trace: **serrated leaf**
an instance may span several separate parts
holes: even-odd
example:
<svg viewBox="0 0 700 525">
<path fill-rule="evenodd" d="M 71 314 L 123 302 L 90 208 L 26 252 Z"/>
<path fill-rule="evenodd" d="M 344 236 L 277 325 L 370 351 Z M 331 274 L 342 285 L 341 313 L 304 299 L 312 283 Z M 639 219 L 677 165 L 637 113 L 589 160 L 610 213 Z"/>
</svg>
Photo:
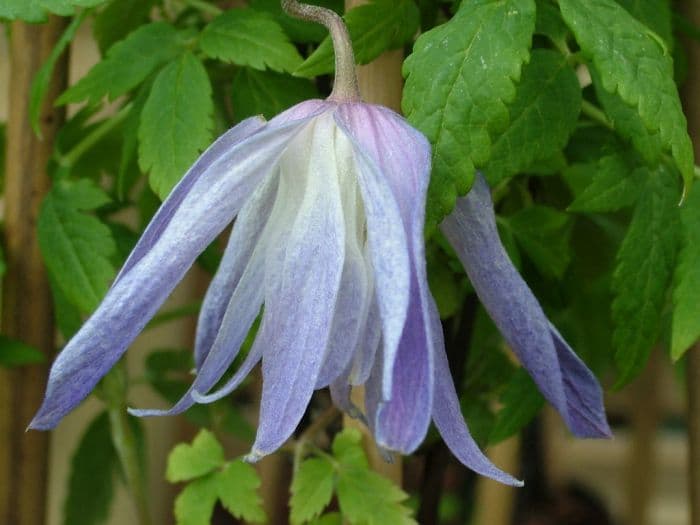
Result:
<svg viewBox="0 0 700 525">
<path fill-rule="evenodd" d="M 156 22 L 139 27 L 124 39 L 118 42 L 109 49 L 105 58 L 90 69 L 86 76 L 81 79 L 60 96 L 57 103 L 62 104 L 79 102 L 87 99 L 92 105 L 107 95 L 111 101 L 129 91 L 145 80 L 152 72 L 182 52 L 184 48 L 184 39 L 173 26 L 163 22 Z"/>
<path fill-rule="evenodd" d="M 205 429 L 201 429 L 191 444 L 183 443 L 178 444 L 169 454 L 166 474 L 166 478 L 170 483 L 189 480 L 203 476 L 221 467 L 224 463 L 224 450 L 213 434 Z"/>
<path fill-rule="evenodd" d="M 95 16 L 93 29 L 93 33 L 100 49 L 103 53 L 114 44 L 122 39 L 148 20 L 150 11 L 154 4 L 154 0 L 112 0 Z"/>
<path fill-rule="evenodd" d="M 418 29 L 420 15 L 418 9 L 413 0 L 374 0 L 369 3 L 363 4 L 349 10 L 344 17 L 353 45 L 356 63 L 365 64 L 373 60 L 385 51 L 403 46 L 407 42 L 411 39 Z M 330 36 L 327 36 L 319 46 L 294 73 L 299 76 L 310 77 L 333 72 L 335 68 L 333 47 Z"/>
<path fill-rule="evenodd" d="M 37 136 L 41 137 L 41 133 L 39 121 L 42 104 L 48 90 L 53 72 L 56 63 L 67 47 L 72 41 L 77 31 L 90 11 L 83 11 L 72 20 L 56 43 L 48 57 L 37 72 L 32 81 L 29 100 L 29 116 L 32 127 Z"/>
<path fill-rule="evenodd" d="M 571 231 L 571 218 L 566 214 L 545 206 L 535 205 L 523 209 L 504 219 L 519 244 L 524 250 L 543 275 L 561 278 L 566 270 L 571 258 L 569 243 Z"/>
<path fill-rule="evenodd" d="M 186 52 L 163 69 L 156 78 L 141 115 L 139 130 L 139 165 L 144 172 L 148 172 L 150 185 L 163 200 L 199 154 L 211 141 L 212 116 L 213 108 L 211 85 L 204 66 L 193 54 Z"/>
<path fill-rule="evenodd" d="M 64 503 L 63 512 L 63 524 L 68 525 L 98 525 L 106 522 L 108 517 L 114 491 L 114 474 L 119 466 L 118 457 L 112 443 L 109 418 L 107 413 L 103 412 L 92 421 L 81 438 L 71 460 L 71 466 L 67 497 Z"/>
<path fill-rule="evenodd" d="M 342 520 L 342 516 L 336 512 L 332 512 L 334 513 L 329 513 L 322 516 L 310 522 L 309 521 L 309 525 L 342 525 L 343 521 Z"/>
<path fill-rule="evenodd" d="M 375 472 L 363 467 L 352 467 L 348 468 L 341 468 L 338 473 L 337 488 L 338 501 L 343 517 L 351 524 L 374 525 L 413 525 L 417 523 L 411 516 L 412 510 L 403 503 L 408 498 L 407 494 L 389 480 Z"/>
<path fill-rule="evenodd" d="M 597 213 L 612 212 L 633 205 L 637 198 L 643 186 L 645 177 L 648 173 L 648 169 L 640 166 L 638 158 L 632 151 L 620 151 L 603 157 L 597 162 L 593 179 L 589 185 L 579 194 L 568 208 L 569 211 Z"/>
<path fill-rule="evenodd" d="M 200 37 L 200 47 L 209 57 L 262 70 L 267 68 L 281 72 L 291 72 L 302 62 L 301 56 L 291 43 L 278 23 L 267 13 L 248 8 L 230 9 L 213 20 L 204 29 Z"/>
<path fill-rule="evenodd" d="M 536 15 L 535 34 L 546 36 L 553 42 L 558 44 L 565 43 L 569 32 L 567 27 L 562 18 L 559 10 L 556 5 L 547 0 L 536 0 Z"/>
<path fill-rule="evenodd" d="M 254 467 L 241 461 L 234 461 L 226 465 L 216 476 L 218 491 L 218 496 L 226 510 L 235 517 L 250 523 L 264 523 L 266 518 L 262 505 L 262 500 L 258 493 L 258 489 L 260 485 L 260 479 Z"/>
<path fill-rule="evenodd" d="M 40 350 L 35 347 L 0 334 L 0 366 L 5 367 L 11 367 L 22 366 L 40 363 L 46 361 L 46 356 Z"/>
<path fill-rule="evenodd" d="M 237 120 L 242 120 L 253 115 L 262 115 L 269 119 L 286 109 L 304 100 L 319 97 L 319 93 L 315 85 L 308 80 L 292 77 L 288 75 L 271 72 L 265 72 L 243 67 L 238 70 L 233 79 L 231 91 L 231 98 L 233 105 L 233 110 Z"/>
<path fill-rule="evenodd" d="M 523 67 L 520 81 L 514 101 L 509 105 L 510 117 L 510 124 L 494 141 L 491 151 L 491 157 L 485 170 L 487 178 L 492 186 L 504 179 L 521 172 L 535 162 L 550 157 L 564 147 L 576 126 L 581 106 L 581 92 L 576 75 L 561 54 L 548 50 L 534 50 L 531 55 L 530 62 Z"/>
<path fill-rule="evenodd" d="M 618 386 L 623 385 L 635 376 L 644 366 L 658 335 L 662 309 L 676 254 L 679 225 L 678 208 L 679 192 L 670 170 L 661 165 L 647 176 L 647 182 L 637 202 L 630 226 L 617 255 L 616 267 L 613 276 L 612 287 L 615 297 L 612 307 L 612 315 L 615 326 L 613 341 L 615 349 L 615 361 L 619 371 Z"/>
<path fill-rule="evenodd" d="M 490 432 L 488 440 L 489 445 L 498 443 L 516 434 L 535 417 L 544 404 L 544 398 L 525 369 L 519 367 L 507 384 L 500 398 L 503 407 L 498 411 L 495 423 Z"/>
<path fill-rule="evenodd" d="M 291 488 L 290 509 L 291 507 L 290 520 L 293 525 L 299 525 L 318 517 L 329 504 L 333 494 L 334 482 L 334 466 L 326 458 L 313 458 L 302 462 L 292 481 Z"/>
<path fill-rule="evenodd" d="M 433 167 L 428 197 L 426 224 L 429 232 L 451 211 L 458 196 L 466 194 L 472 184 L 475 168 L 484 166 L 489 159 L 493 136 L 505 129 L 509 120 L 508 104 L 516 95 L 515 82 L 519 79 L 523 63 L 529 59 L 529 49 L 535 21 L 534 0 L 507 0 L 496 2 L 487 0 L 466 1 L 451 20 L 418 37 L 413 52 L 404 63 L 405 85 L 402 106 L 409 121 L 427 136 L 433 147 Z"/>
<path fill-rule="evenodd" d="M 368 464 L 367 459 L 362 448 L 362 436 L 357 429 L 348 428 L 336 435 L 332 444 L 332 450 L 333 454 L 339 461 L 343 465 L 347 467 L 368 468 Z"/>
<path fill-rule="evenodd" d="M 673 48 L 672 19 L 670 5 L 668 0 L 617 0 L 629 13 L 642 23 L 654 31 L 657 35 L 661 37 L 669 48 Z"/>
<path fill-rule="evenodd" d="M 671 345 L 671 355 L 674 360 L 679 359 L 691 345 L 700 339 L 700 191 L 696 186 L 690 193 L 688 199 L 680 211 L 681 229 L 681 248 L 674 278 L 675 286 L 673 297 L 673 311 Z"/>
<path fill-rule="evenodd" d="M 203 477 L 189 483 L 176 498 L 174 508 L 174 512 L 177 525 L 210 525 L 211 519 L 218 496 L 218 486 L 216 476 L 213 474 Z"/>
<path fill-rule="evenodd" d="M 687 132 L 687 124 L 681 106 L 673 75 L 673 63 L 668 49 L 658 36 L 637 20 L 613 0 L 560 0 L 559 4 L 564 19 L 573 32 L 584 54 L 591 58 L 601 78 L 603 88 L 610 93 L 617 93 L 624 102 L 634 107 L 650 132 L 659 134 L 659 139 L 665 150 L 670 153 L 683 177 L 687 188 L 692 184 L 694 165 L 692 145 Z"/>
<path fill-rule="evenodd" d="M 19 20 L 35 23 L 46 21 L 48 13 L 51 13 L 63 16 L 68 16 L 74 14 L 76 7 L 88 8 L 96 6 L 106 0 L 3 0 L 0 4 L 0 19 Z"/>
<path fill-rule="evenodd" d="M 115 270 L 109 259 L 117 250 L 109 228 L 97 218 L 82 212 L 96 209 L 110 201 L 109 197 L 89 180 L 82 179 L 75 182 L 64 180 L 57 181 L 43 201 L 38 221 L 38 239 L 44 261 L 53 280 L 69 302 L 84 312 L 90 312 L 95 308 L 107 290 L 109 282 L 114 276 Z"/>
</svg>

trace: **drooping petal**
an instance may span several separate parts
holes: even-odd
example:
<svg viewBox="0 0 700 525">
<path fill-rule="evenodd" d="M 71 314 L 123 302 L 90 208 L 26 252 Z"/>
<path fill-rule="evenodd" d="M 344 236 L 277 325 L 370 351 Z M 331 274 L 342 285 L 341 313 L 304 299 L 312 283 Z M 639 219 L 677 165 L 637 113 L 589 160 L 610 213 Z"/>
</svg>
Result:
<svg viewBox="0 0 700 525">
<path fill-rule="evenodd" d="M 610 434 L 605 420 L 600 387 L 596 379 L 579 360 L 574 361 L 568 351 L 556 340 L 561 340 L 560 336 L 550 330 L 550 324 L 532 292 L 512 264 L 499 239 L 490 191 L 483 177 L 478 173 L 472 191 L 465 197 L 458 199 L 455 209 L 442 223 L 441 229 L 456 251 L 480 299 L 509 345 L 530 374 L 544 396 L 560 413 L 574 434 L 589 437 L 593 436 L 604 437 Z M 594 414 L 595 424 L 584 425 L 574 413 Z M 576 393 L 585 392 L 585 396 Z"/>
<path fill-rule="evenodd" d="M 44 402 L 29 427 L 41 430 L 51 428 L 89 393 L 100 379 L 114 364 L 154 314 L 197 257 L 234 217 L 246 199 L 269 171 L 274 168 L 287 143 L 303 128 L 307 121 L 299 120 L 278 127 L 270 126 L 235 144 L 207 166 L 184 192 L 168 221 L 165 217 L 158 218 L 163 226 L 155 229 L 149 241 L 141 246 L 140 257 L 131 257 L 131 268 L 122 272 L 97 309 L 59 355 L 52 367 Z"/>
<path fill-rule="evenodd" d="M 196 370 L 200 369 L 215 340 L 231 297 L 258 243 L 272 211 L 277 193 L 278 178 L 274 172 L 258 187 L 239 213 L 218 269 L 209 286 L 202 305 L 197 323 L 195 347 L 195 360 Z"/>
<path fill-rule="evenodd" d="M 336 120 L 352 140 L 359 169 L 358 177 L 367 215 L 368 238 L 376 279 L 376 294 L 382 319 L 383 356 L 384 360 L 382 390 L 385 400 L 391 395 L 392 381 L 398 375 L 394 373 L 394 362 L 397 358 L 398 346 L 408 314 L 408 290 L 413 290 L 414 280 L 422 304 L 429 293 L 426 280 L 423 241 L 423 230 L 425 215 L 425 200 L 430 174 L 430 146 L 425 138 L 402 118 L 389 109 L 367 104 L 342 104 L 335 112 Z M 398 207 L 400 222 L 403 226 L 403 237 L 396 232 L 390 232 L 399 240 L 405 239 L 406 245 L 395 242 L 388 232 L 381 231 L 382 223 L 373 218 L 370 209 L 374 207 L 384 214 L 389 210 L 394 211 L 394 202 Z M 400 268 L 386 256 L 394 249 L 405 249 L 409 256 L 408 280 L 403 266 L 399 275 L 391 275 Z M 373 192 L 370 183 L 383 186 L 388 183 L 390 194 Z M 427 362 L 432 376 L 432 358 L 426 349 Z M 394 229 L 397 224 L 395 215 L 392 219 Z M 428 397 L 432 396 L 432 388 L 428 388 Z M 387 270 L 386 263 L 391 262 L 392 267 Z M 377 203 L 377 199 L 383 199 L 385 204 Z"/>
<path fill-rule="evenodd" d="M 264 315 L 275 321 L 270 323 L 269 347 L 263 351 L 263 387 L 259 425 L 255 442 L 249 458 L 254 460 L 275 450 L 290 436 L 303 415 L 313 392 L 329 339 L 344 260 L 344 228 L 334 144 L 335 137 L 333 120 L 323 115 L 315 119 L 312 139 L 308 149 L 308 179 L 303 201 L 286 246 L 280 285 L 272 287 L 279 292 L 266 298 Z M 272 264 L 279 264 L 278 255 L 271 253 Z M 291 176 L 300 169 L 300 165 L 290 166 Z M 284 162 L 281 167 L 283 177 L 287 176 Z"/>
<path fill-rule="evenodd" d="M 478 473 L 508 485 L 522 487 L 523 483 L 497 468 L 482 452 L 472 437 L 462 415 L 459 401 L 449 368 L 442 332 L 436 306 L 431 304 L 431 323 L 433 327 L 435 362 L 435 386 L 434 403 L 432 409 L 432 418 L 443 439 L 452 452 L 464 465 Z"/>
<path fill-rule="evenodd" d="M 362 385 L 367 381 L 375 361 L 375 357 L 381 342 L 381 322 L 379 317 L 378 304 L 375 297 L 372 297 L 365 325 L 355 351 L 351 370 L 348 379 L 352 385 Z"/>
<path fill-rule="evenodd" d="M 381 178 L 389 183 L 394 200 L 398 205 L 405 234 L 410 262 L 409 301 L 407 313 L 395 354 L 386 340 L 386 330 L 382 331 L 385 347 L 382 353 L 382 391 L 384 399 L 376 409 L 375 434 L 379 443 L 387 449 L 408 453 L 415 449 L 423 439 L 429 425 L 433 391 L 433 359 L 431 326 L 428 311 L 431 298 L 427 282 L 423 236 L 426 194 L 430 175 L 430 147 L 425 137 L 409 125 L 397 114 L 385 108 L 364 104 L 345 104 L 336 109 L 336 118 L 351 136 L 356 146 L 357 159 L 367 156 L 371 158 L 366 167 L 379 169 Z M 382 296 L 395 290 L 380 287 L 377 279 L 377 297 L 381 306 Z M 368 234 L 372 227 L 368 220 Z"/>
</svg>

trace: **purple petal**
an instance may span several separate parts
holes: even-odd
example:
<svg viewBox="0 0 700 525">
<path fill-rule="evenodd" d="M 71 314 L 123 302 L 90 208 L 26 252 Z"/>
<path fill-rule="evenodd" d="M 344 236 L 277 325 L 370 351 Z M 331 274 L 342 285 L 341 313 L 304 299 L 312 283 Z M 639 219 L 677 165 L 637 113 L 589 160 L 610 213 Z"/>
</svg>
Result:
<svg viewBox="0 0 700 525">
<path fill-rule="evenodd" d="M 508 485 L 522 487 L 523 483 L 497 468 L 483 453 L 473 439 L 464 420 L 450 370 L 444 346 L 444 342 L 438 314 L 435 305 L 431 304 L 431 316 L 433 328 L 435 359 L 435 384 L 434 403 L 432 409 L 433 420 L 442 437 L 452 452 L 464 465 L 478 473 Z"/>
<path fill-rule="evenodd" d="M 231 297 L 250 259 L 270 216 L 277 192 L 278 178 L 274 175 L 268 177 L 256 190 L 238 214 L 223 257 L 216 273 L 209 286 L 201 308 L 197 325 L 195 349 L 195 365 L 199 371 L 215 340 Z"/>
<path fill-rule="evenodd" d="M 375 361 L 376 354 L 381 342 L 381 327 L 376 296 L 372 297 L 365 325 L 355 351 L 351 371 L 348 379 L 351 385 L 363 385 L 368 379 Z"/>
<path fill-rule="evenodd" d="M 390 398 L 394 377 L 394 362 L 397 358 L 398 347 L 408 315 L 409 299 L 407 292 L 416 286 L 422 302 L 428 292 L 425 271 L 423 231 L 426 194 L 430 171 L 430 147 L 426 139 L 397 114 L 383 107 L 358 103 L 340 105 L 335 113 L 337 123 L 353 141 L 359 169 L 359 180 L 367 217 L 368 240 L 374 268 L 376 292 L 382 324 L 384 370 L 382 385 L 383 397 Z M 403 251 L 408 254 L 410 261 L 406 269 Z M 403 232 L 396 231 L 397 224 L 403 224 Z M 428 363 L 432 359 L 425 348 Z M 432 396 L 432 388 L 428 388 L 428 397 Z M 396 210 L 401 218 L 397 223 Z"/>
<path fill-rule="evenodd" d="M 98 308 L 58 356 L 51 370 L 44 402 L 29 428 L 42 429 L 52 428 L 90 392 L 98 381 L 114 364 L 154 314 L 197 257 L 234 217 L 246 199 L 269 171 L 273 169 L 286 145 L 304 126 L 307 121 L 298 121 L 278 127 L 270 126 L 235 144 L 204 169 L 179 198 L 180 206 L 170 205 L 174 211 L 156 219 L 165 227 L 154 227 L 148 241 L 139 248 L 140 257 L 131 257 L 129 271 L 122 271 Z"/>
<path fill-rule="evenodd" d="M 573 433 L 585 437 L 605 437 L 609 435 L 599 383 L 580 360 L 574 360 L 562 338 L 550 330 L 550 324 L 536 299 L 509 259 L 499 239 L 489 188 L 482 176 L 478 174 L 472 189 L 466 197 L 458 199 L 455 209 L 441 225 L 441 229 L 456 251 L 481 301 L 509 345 L 533 378 L 543 395 L 560 413 Z M 589 414 L 591 421 L 572 414 Z"/>
<path fill-rule="evenodd" d="M 291 435 L 305 411 L 314 389 L 330 334 L 343 266 L 345 238 L 336 160 L 333 147 L 334 127 L 332 119 L 321 116 L 316 119 L 307 154 L 308 173 L 302 206 L 292 228 L 281 270 L 273 273 L 279 276 L 279 284 L 270 286 L 275 292 L 273 296 L 266 296 L 265 314 L 270 320 L 269 348 L 265 349 L 263 359 L 263 387 L 259 425 L 250 460 L 274 451 Z M 272 248 L 269 264 L 278 265 L 281 258 Z M 297 168 L 304 164 L 294 163 Z"/>
</svg>

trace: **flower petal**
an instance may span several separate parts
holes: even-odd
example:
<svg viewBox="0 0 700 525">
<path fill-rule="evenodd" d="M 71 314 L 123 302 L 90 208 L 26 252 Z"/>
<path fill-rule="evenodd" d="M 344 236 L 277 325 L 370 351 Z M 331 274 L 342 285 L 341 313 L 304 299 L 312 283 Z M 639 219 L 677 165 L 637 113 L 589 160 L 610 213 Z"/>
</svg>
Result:
<svg viewBox="0 0 700 525">
<path fill-rule="evenodd" d="M 435 338 L 433 346 L 435 353 L 435 391 L 432 412 L 433 421 L 451 451 L 464 465 L 478 473 L 508 485 L 522 487 L 523 483 L 497 468 L 483 453 L 473 439 L 464 420 L 450 371 L 445 349 L 437 308 L 432 303 L 431 307 L 432 331 Z"/>
<path fill-rule="evenodd" d="M 368 379 L 375 362 L 375 357 L 381 342 L 381 322 L 379 317 L 378 304 L 375 296 L 373 296 L 370 305 L 366 320 L 365 326 L 355 351 L 350 374 L 348 378 L 351 385 L 363 385 Z"/>
<path fill-rule="evenodd" d="M 478 173 L 472 191 L 465 197 L 458 199 L 455 209 L 442 223 L 441 229 L 455 249 L 480 299 L 509 345 L 530 374 L 544 396 L 560 413 L 573 433 L 589 437 L 593 435 L 601 437 L 610 435 L 606 425 L 599 425 L 603 413 L 602 396 L 590 394 L 601 391 L 598 382 L 582 362 L 573 360 L 568 352 L 555 339 L 562 339 L 550 330 L 550 324 L 537 300 L 512 264 L 499 239 L 489 188 L 483 177 Z M 591 426 L 582 427 L 580 418 L 573 417 L 570 406 L 574 412 L 597 414 L 598 430 Z M 576 395 L 578 391 L 587 393 L 583 396 Z"/>
<path fill-rule="evenodd" d="M 234 217 L 245 200 L 270 170 L 274 168 L 287 143 L 304 127 L 306 121 L 302 120 L 277 127 L 270 126 L 235 144 L 208 166 L 185 191 L 170 217 L 165 213 L 149 238 L 139 249 L 138 257 L 130 257 L 130 268 L 122 272 L 94 313 L 58 356 L 51 369 L 45 399 L 29 428 L 42 429 L 52 428 L 89 393 L 104 374 L 112 367 L 154 314 L 197 257 Z"/>
<path fill-rule="evenodd" d="M 319 373 L 330 334 L 343 266 L 345 241 L 342 208 L 333 143 L 341 134 L 335 135 L 333 120 L 322 115 L 314 123 L 313 135 L 308 148 L 308 180 L 303 202 L 287 243 L 279 285 L 272 286 L 276 293 L 272 297 L 266 296 L 265 313 L 271 320 L 269 334 L 270 347 L 265 349 L 263 359 L 263 388 L 258 432 L 249 459 L 253 460 L 276 450 L 294 431 L 310 400 Z M 290 176 L 298 176 L 299 163 L 290 167 Z M 272 264 L 278 264 L 279 256 L 271 252 Z M 282 163 L 282 177 L 286 176 Z"/>
<path fill-rule="evenodd" d="M 201 308 L 197 324 L 195 348 L 195 360 L 196 370 L 200 369 L 215 340 L 232 295 L 253 253 L 271 214 L 277 193 L 278 176 L 271 174 L 256 190 L 238 214 L 225 251 L 217 271 L 208 288 Z"/>
</svg>

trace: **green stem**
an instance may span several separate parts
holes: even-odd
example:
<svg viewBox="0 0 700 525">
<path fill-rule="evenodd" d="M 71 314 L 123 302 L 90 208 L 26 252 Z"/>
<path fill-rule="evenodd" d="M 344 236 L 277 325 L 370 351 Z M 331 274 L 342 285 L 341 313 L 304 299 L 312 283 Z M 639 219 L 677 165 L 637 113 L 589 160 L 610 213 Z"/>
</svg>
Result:
<svg viewBox="0 0 700 525">
<path fill-rule="evenodd" d="M 82 140 L 64 155 L 58 155 L 57 162 L 61 167 L 72 167 L 79 159 L 83 155 L 107 134 L 125 119 L 132 107 L 131 103 L 124 106 L 113 116 L 105 120 L 99 125 Z"/>
<path fill-rule="evenodd" d="M 203 12 L 208 13 L 212 15 L 217 16 L 223 13 L 222 9 L 203 0 L 184 0 L 184 3 L 189 6 L 197 9 Z"/>
<path fill-rule="evenodd" d="M 593 104 L 583 99 L 581 109 L 582 113 L 598 123 L 611 130 L 614 130 L 614 127 L 612 123 L 601 109 Z"/>
<path fill-rule="evenodd" d="M 137 511 L 138 525 L 151 525 L 151 520 L 145 482 L 136 442 L 136 438 L 126 409 L 127 376 L 123 359 L 104 377 L 101 386 L 101 391 L 107 404 L 113 444 L 116 450 L 126 479 L 126 483 Z"/>
</svg>

